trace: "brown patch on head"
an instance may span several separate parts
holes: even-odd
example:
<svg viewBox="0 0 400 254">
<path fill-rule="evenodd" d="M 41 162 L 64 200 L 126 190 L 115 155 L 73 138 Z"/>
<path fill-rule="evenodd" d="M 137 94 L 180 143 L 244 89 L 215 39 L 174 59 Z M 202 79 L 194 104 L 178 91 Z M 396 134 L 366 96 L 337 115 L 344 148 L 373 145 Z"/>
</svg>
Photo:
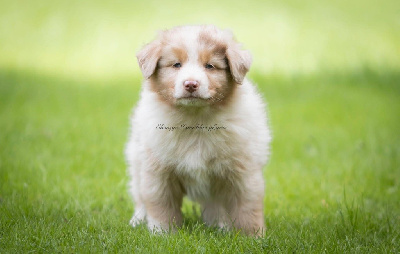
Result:
<svg viewBox="0 0 400 254">
<path fill-rule="evenodd" d="M 176 100 L 173 95 L 174 94 L 175 84 L 175 80 L 176 76 L 173 72 L 175 71 L 171 68 L 157 68 L 156 71 L 153 76 L 152 75 L 149 81 L 150 81 L 150 86 L 151 90 L 157 93 L 159 99 L 164 102 L 171 105 L 175 104 L 175 100 Z"/>
<path fill-rule="evenodd" d="M 162 47 L 160 59 L 158 63 L 157 68 L 161 68 L 172 67 L 175 63 L 179 63 L 183 64 L 184 63 L 188 60 L 188 56 L 187 51 L 184 46 L 179 44 L 175 43 L 177 45 L 171 44 L 170 43 Z"/>
<path fill-rule="evenodd" d="M 162 46 L 159 60 L 157 66 L 153 75 L 150 79 L 150 88 L 158 94 L 160 100 L 168 104 L 173 105 L 175 104 L 176 100 L 174 97 L 174 93 L 176 78 L 178 70 L 172 66 L 177 63 L 183 64 L 188 61 L 188 55 L 187 50 L 181 40 L 179 40 L 175 37 L 171 31 L 165 31 L 161 39 L 161 44 Z"/>
<path fill-rule="evenodd" d="M 232 82 L 232 78 L 230 73 L 228 69 L 221 70 L 212 70 L 207 73 L 207 77 L 209 81 L 209 92 L 211 96 L 209 100 L 211 104 L 218 105 L 223 105 L 227 103 L 232 96 L 233 93 L 236 88 L 235 84 Z"/>
<path fill-rule="evenodd" d="M 208 28 L 201 31 L 198 38 L 199 46 L 199 63 L 203 66 L 210 63 L 214 68 L 205 70 L 209 83 L 209 91 L 211 96 L 210 100 L 211 104 L 220 105 L 227 103 L 235 88 L 233 76 L 231 74 L 226 56 L 228 45 L 227 41 L 220 36 L 218 36 L 218 31 L 213 28 Z"/>
<path fill-rule="evenodd" d="M 231 73 L 235 83 L 240 84 L 242 83 L 245 76 L 249 70 L 252 60 L 252 58 L 249 52 L 241 49 L 241 45 L 234 39 L 233 35 L 230 31 L 224 30 L 220 30 L 215 27 L 211 26 L 205 26 L 203 30 L 199 36 L 199 40 L 207 47 L 222 47 L 224 48 L 223 52 L 225 55 Z"/>
<path fill-rule="evenodd" d="M 210 31 L 205 29 L 200 32 L 198 37 L 199 47 L 199 59 L 202 63 L 206 63 L 214 60 L 218 66 L 215 66 L 221 69 L 225 69 L 229 66 L 226 65 L 226 57 L 227 43 L 216 36 L 215 31 Z"/>
<path fill-rule="evenodd" d="M 176 46 L 171 49 L 176 58 L 180 61 L 178 62 L 182 62 L 182 63 L 187 61 L 188 60 L 188 56 L 187 52 L 184 48 L 183 46 Z"/>
</svg>

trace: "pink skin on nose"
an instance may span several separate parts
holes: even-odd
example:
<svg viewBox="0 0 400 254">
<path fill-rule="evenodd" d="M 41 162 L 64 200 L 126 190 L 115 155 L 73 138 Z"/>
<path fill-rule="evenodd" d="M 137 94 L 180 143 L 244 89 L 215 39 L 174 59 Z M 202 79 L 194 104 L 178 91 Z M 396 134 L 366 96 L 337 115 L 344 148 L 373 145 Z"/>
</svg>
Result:
<svg viewBox="0 0 400 254">
<path fill-rule="evenodd" d="M 183 85 L 184 85 L 185 90 L 189 92 L 189 93 L 193 93 L 194 92 L 198 89 L 199 85 L 198 81 L 190 80 L 186 80 L 188 81 L 185 81 Z"/>
</svg>

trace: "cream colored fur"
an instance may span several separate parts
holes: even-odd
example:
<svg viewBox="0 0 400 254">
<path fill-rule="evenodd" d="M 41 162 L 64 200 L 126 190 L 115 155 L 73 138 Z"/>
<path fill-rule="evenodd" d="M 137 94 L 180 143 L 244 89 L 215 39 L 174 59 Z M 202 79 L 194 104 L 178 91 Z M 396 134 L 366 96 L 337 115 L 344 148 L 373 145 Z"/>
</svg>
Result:
<svg viewBox="0 0 400 254">
<path fill-rule="evenodd" d="M 251 58 L 248 52 L 241 49 L 230 32 L 220 30 L 212 26 L 185 26 L 161 32 L 156 40 L 144 47 L 138 54 L 138 61 L 145 78 L 140 99 L 132 117 L 130 138 L 126 148 L 126 156 L 129 166 L 130 188 L 135 204 L 135 212 L 131 221 L 133 226 L 145 221 L 149 229 L 157 231 L 166 230 L 182 223 L 181 207 L 184 194 L 202 206 L 202 219 L 209 225 L 229 228 L 235 227 L 248 234 L 260 234 L 264 229 L 263 208 L 264 186 L 262 170 L 267 161 L 270 138 L 264 103 L 254 87 L 245 77 L 251 63 Z M 182 85 L 187 80 L 196 80 L 199 85 L 198 90 L 190 94 Z M 218 126 L 223 128 L 215 130 L 195 128 L 190 130 L 184 127 L 208 126 Z M 164 127 L 177 127 L 173 130 L 159 128 L 160 124 Z M 208 63 L 213 65 L 214 69 L 204 68 Z M 181 63 L 180 68 L 172 65 L 177 62 Z"/>
</svg>

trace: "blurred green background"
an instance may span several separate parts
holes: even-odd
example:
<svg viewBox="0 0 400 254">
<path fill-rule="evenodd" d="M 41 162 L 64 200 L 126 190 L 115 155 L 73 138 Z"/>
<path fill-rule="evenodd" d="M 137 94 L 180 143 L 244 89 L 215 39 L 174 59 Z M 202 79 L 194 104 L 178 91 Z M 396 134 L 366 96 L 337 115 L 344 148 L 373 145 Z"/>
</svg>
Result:
<svg viewBox="0 0 400 254">
<path fill-rule="evenodd" d="M 145 43 L 151 40 L 159 30 L 182 24 L 212 24 L 233 30 L 237 37 L 254 55 L 254 70 L 263 74 L 273 71 L 288 73 L 307 73 L 319 71 L 323 69 L 347 71 L 366 66 L 373 68 L 399 68 L 399 4 L 395 1 L 236 1 L 122 1 L 20 1 L 2 1 L 0 13 L 1 21 L 0 33 L 1 57 L 0 63 L 3 68 L 24 69 L 32 69 L 47 73 L 91 77 L 138 74 L 138 70 L 133 54 Z"/>
<path fill-rule="evenodd" d="M 164 1 L 19 1 L 0 1 L 0 252 L 168 252 L 173 253 L 256 252 L 400 252 L 400 2 L 395 0 L 373 1 Z M 128 223 L 134 209 L 127 191 L 127 178 L 123 152 L 128 133 L 128 118 L 140 90 L 141 76 L 134 54 L 155 36 L 157 31 L 184 24 L 214 24 L 221 28 L 232 30 L 244 47 L 252 52 L 254 60 L 249 76 L 257 85 L 267 101 L 271 127 L 273 131 L 272 155 L 264 173 L 266 181 L 265 214 L 268 231 L 265 238 L 255 239 L 204 227 L 199 220 L 199 207 L 186 200 L 184 205 L 185 225 L 177 233 L 165 236 L 149 234 L 144 226 L 133 230 Z"/>
</svg>

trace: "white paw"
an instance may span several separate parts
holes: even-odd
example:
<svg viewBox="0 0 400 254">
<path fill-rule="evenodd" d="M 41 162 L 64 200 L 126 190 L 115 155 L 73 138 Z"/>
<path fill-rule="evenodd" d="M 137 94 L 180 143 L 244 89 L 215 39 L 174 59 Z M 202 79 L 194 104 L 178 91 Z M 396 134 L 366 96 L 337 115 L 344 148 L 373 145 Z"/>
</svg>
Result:
<svg viewBox="0 0 400 254">
<path fill-rule="evenodd" d="M 139 225 L 145 221 L 142 219 L 136 218 L 138 217 L 133 216 L 130 221 L 129 224 L 134 227 L 138 226 Z"/>
<path fill-rule="evenodd" d="M 227 229 L 228 227 L 228 226 L 225 222 L 221 221 L 219 221 L 217 225 L 219 227 L 217 228 L 223 229 Z"/>
<path fill-rule="evenodd" d="M 147 223 L 148 229 L 154 233 L 161 233 L 165 230 L 162 226 L 161 223 L 150 216 L 147 216 Z"/>
<path fill-rule="evenodd" d="M 136 207 L 135 210 L 134 214 L 131 220 L 130 221 L 130 226 L 131 224 L 134 228 L 135 227 L 144 222 L 145 222 L 146 214 L 146 212 L 144 208 L 142 207 Z"/>
</svg>

